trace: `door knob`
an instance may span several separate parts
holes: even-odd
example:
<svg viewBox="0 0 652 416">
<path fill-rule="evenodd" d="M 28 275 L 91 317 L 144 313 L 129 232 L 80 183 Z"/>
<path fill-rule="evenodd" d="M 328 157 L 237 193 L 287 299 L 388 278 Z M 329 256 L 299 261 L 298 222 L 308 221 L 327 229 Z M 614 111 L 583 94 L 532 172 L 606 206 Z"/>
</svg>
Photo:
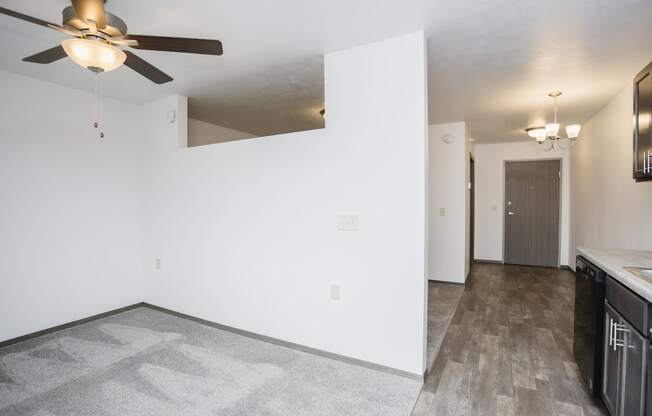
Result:
<svg viewBox="0 0 652 416">
<path fill-rule="evenodd" d="M 511 211 L 508 211 L 508 215 L 512 216 L 515 215 L 515 212 Z"/>
</svg>

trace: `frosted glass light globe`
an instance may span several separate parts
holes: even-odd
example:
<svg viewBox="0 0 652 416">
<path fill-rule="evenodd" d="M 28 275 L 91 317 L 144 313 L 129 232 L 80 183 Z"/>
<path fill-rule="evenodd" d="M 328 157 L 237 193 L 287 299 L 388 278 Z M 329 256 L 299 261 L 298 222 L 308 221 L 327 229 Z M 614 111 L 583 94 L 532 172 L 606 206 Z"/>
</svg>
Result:
<svg viewBox="0 0 652 416">
<path fill-rule="evenodd" d="M 81 66 L 95 72 L 106 72 L 114 70 L 120 67 L 126 61 L 126 54 L 120 49 L 109 44 L 98 41 L 86 39 L 67 39 L 62 42 L 62 46 L 67 55 L 76 63 Z"/>
</svg>

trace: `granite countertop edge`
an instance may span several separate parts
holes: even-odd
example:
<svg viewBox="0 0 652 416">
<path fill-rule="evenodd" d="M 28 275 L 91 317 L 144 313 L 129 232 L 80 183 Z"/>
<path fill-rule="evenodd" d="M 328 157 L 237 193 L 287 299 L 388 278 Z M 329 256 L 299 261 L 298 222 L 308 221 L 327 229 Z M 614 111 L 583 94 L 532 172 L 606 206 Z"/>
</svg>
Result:
<svg viewBox="0 0 652 416">
<path fill-rule="evenodd" d="M 584 247 L 577 247 L 577 252 L 596 266 L 643 298 L 652 303 L 652 282 L 638 276 L 624 269 L 624 267 L 652 267 L 652 251 L 628 250 L 604 249 L 595 249 Z"/>
</svg>

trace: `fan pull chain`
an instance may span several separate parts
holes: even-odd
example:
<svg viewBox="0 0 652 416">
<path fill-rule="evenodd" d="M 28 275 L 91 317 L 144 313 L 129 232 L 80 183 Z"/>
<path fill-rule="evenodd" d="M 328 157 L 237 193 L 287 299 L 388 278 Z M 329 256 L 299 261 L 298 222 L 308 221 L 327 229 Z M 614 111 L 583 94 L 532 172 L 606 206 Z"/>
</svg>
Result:
<svg viewBox="0 0 652 416">
<path fill-rule="evenodd" d="M 93 124 L 94 128 L 99 129 L 99 138 L 102 139 L 104 138 L 104 133 L 101 127 L 103 123 L 103 113 L 102 90 L 102 80 L 99 73 L 96 76 L 94 85 L 95 105 L 95 120 Z"/>
<path fill-rule="evenodd" d="M 99 103 L 99 113 L 100 131 L 99 136 L 102 140 L 104 138 L 103 125 L 104 106 L 103 97 L 103 78 L 100 73 L 99 75 L 98 73 L 99 85 L 99 97 L 98 95 Z"/>
</svg>

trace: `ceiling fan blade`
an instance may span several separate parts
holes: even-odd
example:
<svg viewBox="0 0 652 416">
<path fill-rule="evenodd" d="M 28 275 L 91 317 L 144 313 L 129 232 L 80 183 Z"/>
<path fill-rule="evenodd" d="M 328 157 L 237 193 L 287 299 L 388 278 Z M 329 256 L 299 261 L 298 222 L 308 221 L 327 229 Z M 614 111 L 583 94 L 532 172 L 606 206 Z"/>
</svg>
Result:
<svg viewBox="0 0 652 416">
<path fill-rule="evenodd" d="M 124 51 L 127 56 L 124 64 L 135 71 L 157 84 L 163 84 L 171 81 L 174 79 L 146 61 L 129 51 Z"/>
<path fill-rule="evenodd" d="M 58 28 L 62 28 L 59 25 L 40 19 L 20 13 L 15 11 L 0 7 L 0 14 L 3 14 L 9 16 L 45 27 Z"/>
<path fill-rule="evenodd" d="M 66 52 L 61 45 L 59 45 L 36 54 L 22 59 L 23 61 L 33 63 L 44 64 L 48 64 L 54 62 L 63 58 L 67 56 Z"/>
<path fill-rule="evenodd" d="M 169 37 L 140 35 L 134 35 L 130 34 L 124 37 L 128 40 L 136 40 L 139 44 L 131 47 L 136 49 L 153 50 L 158 51 L 177 52 L 213 55 L 223 55 L 223 50 L 222 43 L 218 40 Z"/>
<path fill-rule="evenodd" d="M 90 20 L 96 23 L 98 29 L 102 29 L 106 28 L 106 18 L 104 6 L 104 0 L 72 0 L 72 3 L 78 18 L 86 22 Z"/>
</svg>

